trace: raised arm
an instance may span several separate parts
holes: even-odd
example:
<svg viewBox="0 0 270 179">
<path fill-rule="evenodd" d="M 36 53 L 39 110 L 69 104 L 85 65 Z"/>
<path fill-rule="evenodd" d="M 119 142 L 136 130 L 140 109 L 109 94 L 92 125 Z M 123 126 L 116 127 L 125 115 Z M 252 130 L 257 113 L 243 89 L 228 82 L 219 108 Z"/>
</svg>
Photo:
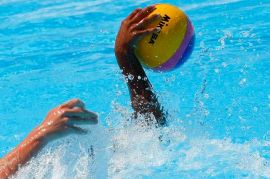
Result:
<svg viewBox="0 0 270 179">
<path fill-rule="evenodd" d="M 131 98 L 132 106 L 136 113 L 137 114 L 144 114 L 147 120 L 151 119 L 151 113 L 155 118 L 159 125 L 164 125 L 166 122 L 165 115 L 161 106 L 153 90 L 152 86 L 145 73 L 140 63 L 136 57 L 134 53 L 134 47 L 139 39 L 143 36 L 147 34 L 152 33 L 159 29 L 153 28 L 146 28 L 149 24 L 161 16 L 157 14 L 149 17 L 149 15 L 155 10 L 155 6 L 150 6 L 143 9 L 137 9 L 130 14 L 125 20 L 123 20 L 119 31 L 116 39 L 115 48 L 115 53 L 117 60 L 119 66 L 122 71 L 123 75 L 125 76 L 130 93 Z"/>
<path fill-rule="evenodd" d="M 12 151 L 4 157 L 5 158 L 0 159 L 0 179 L 6 179 L 13 174 L 18 170 L 19 166 L 24 164 L 44 145 L 49 138 L 51 139 L 52 135 L 60 132 L 71 133 L 69 132 L 81 131 L 81 129 L 72 125 L 71 122 L 76 122 L 80 121 L 94 124 L 97 123 L 97 115 L 91 112 L 84 109 L 84 104 L 79 100 L 75 99 L 61 105 L 49 112 L 47 116 L 44 121 L 27 136 L 27 138 Z"/>
</svg>

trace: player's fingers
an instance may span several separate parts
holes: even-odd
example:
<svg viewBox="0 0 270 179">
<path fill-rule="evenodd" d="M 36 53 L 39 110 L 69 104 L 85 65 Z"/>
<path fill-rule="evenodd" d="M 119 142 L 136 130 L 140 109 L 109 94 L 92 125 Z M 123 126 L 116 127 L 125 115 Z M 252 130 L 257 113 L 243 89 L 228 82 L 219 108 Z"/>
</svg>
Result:
<svg viewBox="0 0 270 179">
<path fill-rule="evenodd" d="M 77 99 L 73 99 L 61 105 L 61 107 L 66 108 L 64 107 L 72 108 L 76 107 L 83 108 L 85 107 L 85 105 L 81 100 Z"/>
<path fill-rule="evenodd" d="M 72 108 L 74 109 L 67 110 L 64 115 L 67 117 L 71 118 L 69 119 L 73 119 L 75 120 L 74 122 L 76 122 L 76 120 L 77 120 L 81 122 L 85 122 L 89 123 L 94 124 L 98 123 L 98 115 L 96 113 L 80 108 Z"/>
<path fill-rule="evenodd" d="M 152 15 L 148 17 L 147 17 L 141 21 L 135 26 L 134 30 L 142 30 L 144 29 L 153 22 L 161 17 L 159 14 L 156 14 Z"/>
<path fill-rule="evenodd" d="M 148 16 L 155 10 L 156 10 L 156 7 L 154 6 L 149 6 L 145 8 L 134 16 L 132 20 L 132 23 L 136 23 L 139 22 Z"/>
<path fill-rule="evenodd" d="M 136 14 L 137 16 L 137 12 L 138 14 L 141 10 L 142 12 L 142 8 L 138 8 L 134 10 L 127 18 L 128 19 L 132 19 Z"/>
<path fill-rule="evenodd" d="M 77 117 L 72 117 L 67 123 L 67 124 L 76 125 L 76 126 L 79 125 L 93 125 L 98 123 L 98 120 L 89 119 L 85 118 Z"/>
<path fill-rule="evenodd" d="M 136 32 L 135 35 L 137 38 L 141 38 L 145 36 L 146 35 L 156 32 L 158 32 L 158 28 L 154 27 L 156 28 L 150 28 L 145 30 L 141 30 Z"/>
</svg>

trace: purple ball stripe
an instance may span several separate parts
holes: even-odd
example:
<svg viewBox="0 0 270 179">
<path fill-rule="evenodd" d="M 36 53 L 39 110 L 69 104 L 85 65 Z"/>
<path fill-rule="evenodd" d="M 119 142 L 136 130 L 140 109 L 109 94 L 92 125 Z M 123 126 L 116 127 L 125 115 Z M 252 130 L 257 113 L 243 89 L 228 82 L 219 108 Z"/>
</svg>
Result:
<svg viewBox="0 0 270 179">
<path fill-rule="evenodd" d="M 167 71 L 171 70 L 177 65 L 180 60 L 182 60 L 183 54 L 184 56 L 185 51 L 189 44 L 194 34 L 194 29 L 189 19 L 187 19 L 188 23 L 187 26 L 187 30 L 184 38 L 180 46 L 172 57 L 167 61 L 163 64 L 155 68 L 154 69 L 154 70 L 159 71 Z"/>
</svg>

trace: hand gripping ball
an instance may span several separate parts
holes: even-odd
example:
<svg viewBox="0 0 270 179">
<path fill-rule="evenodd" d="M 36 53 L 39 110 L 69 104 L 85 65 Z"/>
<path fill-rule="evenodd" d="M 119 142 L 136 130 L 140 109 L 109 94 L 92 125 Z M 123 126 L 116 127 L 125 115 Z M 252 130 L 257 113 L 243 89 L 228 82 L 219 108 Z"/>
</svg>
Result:
<svg viewBox="0 0 270 179">
<path fill-rule="evenodd" d="M 169 71 L 174 69 L 183 64 L 190 55 L 193 49 L 195 37 L 194 29 L 189 18 L 185 14 L 185 13 L 176 7 L 168 4 L 158 4 L 155 11 L 150 14 L 150 16 L 153 14 L 160 14 L 161 18 L 149 25 L 149 28 L 156 27 L 159 29 L 155 32 L 145 36 L 139 40 L 135 48 L 135 53 L 140 62 L 145 66 L 156 71 Z"/>
</svg>

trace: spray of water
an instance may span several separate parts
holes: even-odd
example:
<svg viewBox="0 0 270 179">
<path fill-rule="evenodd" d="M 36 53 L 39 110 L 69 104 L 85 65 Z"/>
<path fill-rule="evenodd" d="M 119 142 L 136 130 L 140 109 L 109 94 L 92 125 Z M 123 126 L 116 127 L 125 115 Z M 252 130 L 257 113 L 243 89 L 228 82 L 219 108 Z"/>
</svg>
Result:
<svg viewBox="0 0 270 179">
<path fill-rule="evenodd" d="M 114 115 L 122 120 L 115 126 L 106 127 L 98 126 L 92 126 L 88 128 L 89 134 L 81 136 L 69 136 L 65 138 L 51 143 L 43 149 L 43 151 L 22 168 L 14 178 L 51 178 L 55 179 L 70 178 L 76 178 L 80 179 L 89 178 L 149 178 L 153 177 L 158 178 L 163 178 L 167 177 L 174 178 L 185 177 L 183 178 L 222 177 L 228 177 L 232 176 L 250 178 L 270 177 L 270 168 L 269 159 L 257 151 L 265 151 L 270 148 L 270 143 L 265 141 L 253 141 L 241 144 L 232 142 L 229 138 L 225 139 L 210 139 L 205 136 L 189 137 L 188 131 L 183 129 L 179 120 L 171 120 L 171 124 L 166 127 L 159 128 L 145 124 L 142 120 L 132 120 L 130 111 L 126 108 L 116 103 L 112 103 L 118 115 Z M 111 116 L 109 119 L 114 120 Z M 113 112 L 109 115 L 113 116 Z"/>
</svg>

